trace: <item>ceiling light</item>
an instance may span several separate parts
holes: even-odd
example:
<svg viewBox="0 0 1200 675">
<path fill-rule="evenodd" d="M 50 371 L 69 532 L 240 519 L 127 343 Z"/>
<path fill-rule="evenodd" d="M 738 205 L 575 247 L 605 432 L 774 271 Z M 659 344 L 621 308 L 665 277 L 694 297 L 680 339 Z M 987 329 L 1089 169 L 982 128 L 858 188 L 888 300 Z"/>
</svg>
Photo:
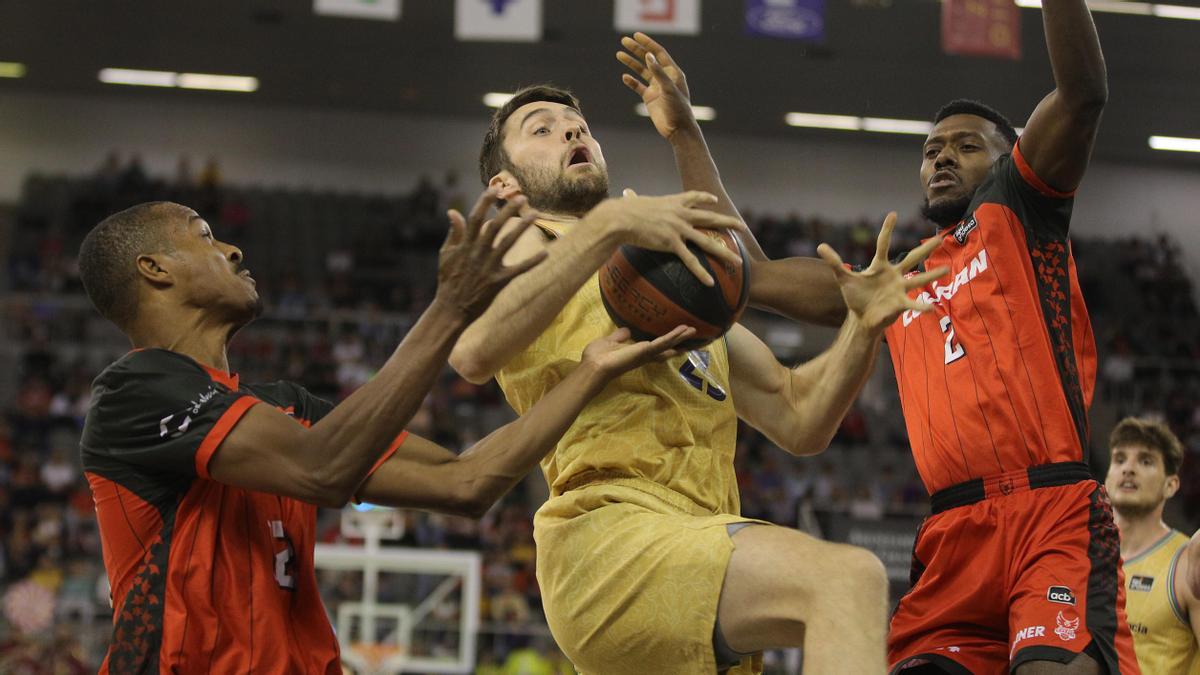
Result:
<svg viewBox="0 0 1200 675">
<path fill-rule="evenodd" d="M 259 81 L 256 77 L 193 73 L 179 73 L 168 71 L 110 68 L 105 68 L 99 72 L 99 80 L 104 83 L 129 85 L 242 92 L 253 92 L 258 89 Z"/>
<path fill-rule="evenodd" d="M 99 80 L 105 83 L 141 86 L 174 87 L 176 76 L 175 72 L 112 68 L 104 68 L 99 73 Z"/>
<path fill-rule="evenodd" d="M 258 79 L 254 77 L 192 73 L 180 73 L 176 79 L 176 86 L 182 88 L 224 91 L 253 92 L 257 90 L 259 85 Z"/>
<path fill-rule="evenodd" d="M 488 92 L 483 97 L 483 102 L 485 106 L 493 108 L 500 108 L 513 98 L 514 94 L 512 93 L 496 92 Z"/>
<path fill-rule="evenodd" d="M 1151 136 L 1149 139 L 1149 145 L 1152 149 L 1166 151 L 1196 152 L 1200 152 L 1200 138 L 1173 137 L 1165 136 Z"/>
<path fill-rule="evenodd" d="M 862 129 L 866 131 L 903 134 L 928 135 L 933 126 L 931 122 L 920 120 L 910 120 L 883 118 L 869 118 L 862 118 Z"/>
<path fill-rule="evenodd" d="M 788 112 L 785 117 L 785 121 L 788 125 L 796 127 L 818 128 L 848 130 L 860 130 L 863 126 L 860 118 L 851 116 L 794 112 Z"/>
<path fill-rule="evenodd" d="M 20 78 L 24 76 L 26 72 L 26 68 L 23 63 L 13 62 L 6 62 L 0 61 L 0 78 Z"/>
<path fill-rule="evenodd" d="M 1200 20 L 1200 8 L 1172 5 L 1157 4 L 1153 6 L 1153 14 L 1158 17 L 1191 20 Z"/>
<path fill-rule="evenodd" d="M 716 112 L 714 108 L 707 106 L 692 105 L 691 107 L 695 118 L 699 121 L 713 121 L 716 117 Z M 644 103 L 640 103 L 635 106 L 635 112 L 642 117 L 649 117 L 648 109 Z"/>
<path fill-rule="evenodd" d="M 931 130 L 933 125 L 929 121 L 866 117 L 796 112 L 790 112 L 785 115 L 785 121 L 789 126 L 800 127 L 904 134 L 927 135 Z"/>
</svg>

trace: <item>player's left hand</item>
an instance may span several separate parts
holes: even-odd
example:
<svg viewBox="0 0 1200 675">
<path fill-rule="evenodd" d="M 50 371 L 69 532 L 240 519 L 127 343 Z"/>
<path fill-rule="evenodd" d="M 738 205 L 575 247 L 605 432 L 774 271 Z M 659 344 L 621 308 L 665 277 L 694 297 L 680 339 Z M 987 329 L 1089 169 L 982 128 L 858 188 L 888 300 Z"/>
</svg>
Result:
<svg viewBox="0 0 1200 675">
<path fill-rule="evenodd" d="M 816 251 L 833 270 L 848 310 L 860 320 L 866 329 L 879 335 L 904 312 L 909 310 L 922 313 L 932 309 L 932 305 L 908 297 L 908 291 L 922 287 L 946 274 L 950 270 L 944 266 L 922 273 L 905 276 L 941 245 L 942 238 L 935 236 L 909 252 L 897 265 L 889 261 L 890 238 L 898 216 L 892 212 L 886 217 L 877 240 L 877 249 L 870 266 L 860 272 L 850 271 L 835 250 L 823 242 Z"/>
<path fill-rule="evenodd" d="M 652 341 L 632 342 L 629 329 L 621 328 L 605 337 L 594 340 L 583 350 L 582 363 L 589 365 L 601 376 L 610 379 L 648 363 L 672 358 L 680 353 L 674 347 L 695 335 L 695 328 L 680 325 L 668 333 Z"/>
<path fill-rule="evenodd" d="M 659 134 L 669 141 L 678 130 L 692 127 L 696 122 L 690 103 L 690 95 L 685 75 L 663 46 L 644 33 L 638 32 L 632 37 L 622 37 L 621 44 L 625 51 L 618 51 L 615 57 L 634 74 L 626 73 L 622 75 L 622 82 L 642 99 Z"/>
</svg>

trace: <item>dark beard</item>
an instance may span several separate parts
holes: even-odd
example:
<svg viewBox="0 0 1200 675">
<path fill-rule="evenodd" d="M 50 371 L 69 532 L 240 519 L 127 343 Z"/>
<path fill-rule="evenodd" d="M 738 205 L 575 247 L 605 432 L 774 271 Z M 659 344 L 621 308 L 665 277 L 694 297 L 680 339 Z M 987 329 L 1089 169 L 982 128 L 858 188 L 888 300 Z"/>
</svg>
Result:
<svg viewBox="0 0 1200 675">
<path fill-rule="evenodd" d="M 571 181 L 561 172 L 555 174 L 552 170 L 539 168 L 524 170 L 510 165 L 509 170 L 517 180 L 530 206 L 539 211 L 567 215 L 582 216 L 608 197 L 608 178 L 606 173 L 602 171 L 598 175 L 590 174 Z"/>
<path fill-rule="evenodd" d="M 936 205 L 931 205 L 927 198 L 921 207 L 921 212 L 924 217 L 933 222 L 941 229 L 957 224 L 966 214 L 973 197 L 969 195 L 958 199 L 941 201 Z"/>
</svg>

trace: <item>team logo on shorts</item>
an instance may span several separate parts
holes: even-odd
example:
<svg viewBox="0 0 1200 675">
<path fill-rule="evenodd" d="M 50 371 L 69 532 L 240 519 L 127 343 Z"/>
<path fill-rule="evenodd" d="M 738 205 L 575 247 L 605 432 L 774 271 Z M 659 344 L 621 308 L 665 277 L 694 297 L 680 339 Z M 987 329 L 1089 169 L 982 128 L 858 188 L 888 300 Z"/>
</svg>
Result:
<svg viewBox="0 0 1200 675">
<path fill-rule="evenodd" d="M 1131 577 L 1129 588 L 1132 591 L 1138 591 L 1147 592 L 1151 590 L 1154 582 L 1154 577 L 1136 575 Z"/>
<path fill-rule="evenodd" d="M 1064 641 L 1070 641 L 1076 639 L 1076 632 L 1080 626 L 1080 618 L 1067 619 L 1060 610 L 1056 618 L 1057 627 L 1054 632 Z"/>
<path fill-rule="evenodd" d="M 1076 602 L 1076 598 L 1070 588 L 1063 586 L 1052 586 L 1048 588 L 1047 596 L 1047 600 L 1057 603 L 1075 606 Z"/>
</svg>

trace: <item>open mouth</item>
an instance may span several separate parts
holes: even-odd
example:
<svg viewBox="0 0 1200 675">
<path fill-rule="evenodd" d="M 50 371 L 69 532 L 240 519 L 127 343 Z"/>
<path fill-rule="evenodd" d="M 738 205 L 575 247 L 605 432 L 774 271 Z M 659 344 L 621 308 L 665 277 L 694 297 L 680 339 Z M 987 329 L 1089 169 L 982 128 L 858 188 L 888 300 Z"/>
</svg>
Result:
<svg viewBox="0 0 1200 675">
<path fill-rule="evenodd" d="M 958 180 L 957 176 L 951 172 L 947 171 L 938 171 L 930 180 L 929 187 L 935 189 L 949 187 L 957 184 Z"/>
<path fill-rule="evenodd" d="M 591 158 L 590 153 L 585 146 L 578 146 L 571 151 L 568 157 L 567 167 L 578 165 L 587 164 L 591 164 Z"/>
</svg>

